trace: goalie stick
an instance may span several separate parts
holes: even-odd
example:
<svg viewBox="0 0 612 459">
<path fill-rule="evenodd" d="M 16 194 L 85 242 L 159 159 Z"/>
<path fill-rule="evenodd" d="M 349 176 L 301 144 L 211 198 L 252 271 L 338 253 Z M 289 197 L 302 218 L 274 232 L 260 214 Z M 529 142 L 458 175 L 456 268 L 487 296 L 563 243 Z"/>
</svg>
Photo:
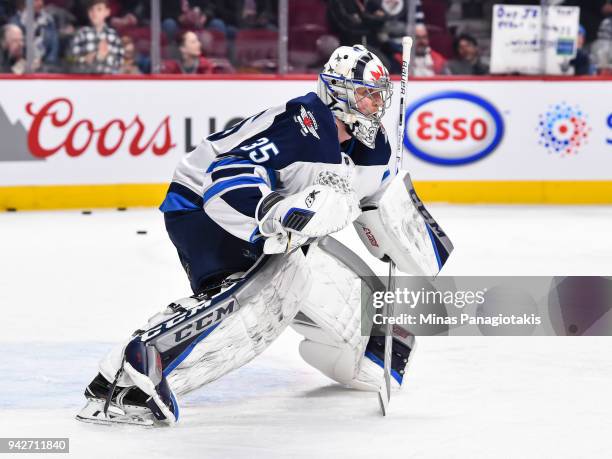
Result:
<svg viewBox="0 0 612 459">
<path fill-rule="evenodd" d="M 405 119 L 405 104 L 406 88 L 408 80 L 410 58 L 413 39 L 405 35 L 402 40 L 402 68 L 400 85 L 399 118 L 397 135 L 396 156 L 396 162 L 395 167 L 397 172 L 400 168 L 402 156 Z M 383 416 L 387 415 L 391 392 L 391 373 L 392 357 L 393 325 L 387 322 L 385 329 L 384 377 L 384 381 L 378 394 L 381 411 Z M 391 259 L 390 261 L 387 291 L 392 291 L 394 288 L 395 264 Z M 394 305 L 388 302 L 386 306 L 385 316 L 388 318 L 392 317 L 394 313 Z"/>
</svg>

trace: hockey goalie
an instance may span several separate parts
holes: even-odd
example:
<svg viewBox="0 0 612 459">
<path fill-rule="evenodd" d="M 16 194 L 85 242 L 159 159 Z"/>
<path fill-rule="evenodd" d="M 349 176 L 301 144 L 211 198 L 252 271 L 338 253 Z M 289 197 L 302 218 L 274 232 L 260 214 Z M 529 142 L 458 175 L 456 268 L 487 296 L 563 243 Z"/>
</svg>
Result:
<svg viewBox="0 0 612 459">
<path fill-rule="evenodd" d="M 227 374 L 257 356 L 290 325 L 304 337 L 298 349 L 305 362 L 346 387 L 376 392 L 381 386 L 384 339 L 363 331 L 361 320 L 361 279 L 374 274 L 356 255 L 329 236 L 352 223 L 373 256 L 394 262 L 404 273 L 436 274 L 450 253 L 451 246 L 417 199 L 407 174 L 398 174 L 381 120 L 391 101 L 392 87 L 388 72 L 379 59 L 360 44 L 335 50 L 319 76 L 317 90 L 247 118 L 225 131 L 213 134 L 179 162 L 162 207 L 166 228 L 193 289 L 193 296 L 177 300 L 157 314 L 101 360 L 98 374 L 85 390 L 86 404 L 76 418 L 94 423 L 173 424 L 179 420 L 179 397 Z M 392 377 L 400 386 L 415 340 L 406 334 L 393 338 Z M 370 280 L 371 291 L 383 287 Z"/>
</svg>

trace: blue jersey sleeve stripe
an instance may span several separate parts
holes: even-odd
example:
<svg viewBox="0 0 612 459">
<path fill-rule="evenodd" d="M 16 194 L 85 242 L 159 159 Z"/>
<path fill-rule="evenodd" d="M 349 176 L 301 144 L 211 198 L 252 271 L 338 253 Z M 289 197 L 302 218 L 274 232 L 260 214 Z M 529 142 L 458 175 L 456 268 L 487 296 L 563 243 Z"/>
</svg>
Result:
<svg viewBox="0 0 612 459">
<path fill-rule="evenodd" d="M 254 164 L 250 161 L 234 157 L 227 157 L 216 161 L 210 164 L 210 165 L 206 171 L 208 173 L 212 172 L 216 167 L 232 164 Z"/>
<path fill-rule="evenodd" d="M 386 178 L 390 176 L 390 170 L 388 169 L 384 172 L 381 182 L 385 180 Z"/>
<path fill-rule="evenodd" d="M 183 196 L 177 193 L 173 192 L 169 192 L 166 197 L 159 209 L 163 212 L 179 211 L 192 210 L 196 210 L 200 209 L 198 206 Z"/>
<path fill-rule="evenodd" d="M 266 170 L 269 179 L 270 185 L 272 191 L 276 190 L 277 182 L 276 173 L 274 169 L 269 167 Z"/>
<path fill-rule="evenodd" d="M 211 199 L 226 190 L 232 187 L 242 186 L 250 186 L 262 184 L 267 184 L 262 178 L 258 177 L 241 177 L 239 178 L 231 179 L 216 183 L 209 188 L 204 194 L 204 205 Z"/>
</svg>

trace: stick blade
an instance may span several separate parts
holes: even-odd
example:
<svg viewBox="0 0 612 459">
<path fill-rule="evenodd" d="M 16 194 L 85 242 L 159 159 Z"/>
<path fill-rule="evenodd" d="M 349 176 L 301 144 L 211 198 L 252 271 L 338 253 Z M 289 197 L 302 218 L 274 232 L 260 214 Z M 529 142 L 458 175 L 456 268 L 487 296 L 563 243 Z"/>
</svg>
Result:
<svg viewBox="0 0 612 459">
<path fill-rule="evenodd" d="M 387 415 L 390 398 L 389 394 L 389 390 L 387 388 L 386 382 L 382 385 L 380 391 L 379 389 L 378 395 L 379 403 L 382 415 L 385 416 Z"/>
</svg>

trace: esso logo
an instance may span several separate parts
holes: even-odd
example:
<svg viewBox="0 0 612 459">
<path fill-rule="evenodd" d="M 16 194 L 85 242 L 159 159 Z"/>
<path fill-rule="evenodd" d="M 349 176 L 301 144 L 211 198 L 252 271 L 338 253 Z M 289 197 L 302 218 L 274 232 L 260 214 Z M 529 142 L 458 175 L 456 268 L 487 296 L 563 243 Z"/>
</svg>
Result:
<svg viewBox="0 0 612 459">
<path fill-rule="evenodd" d="M 479 160 L 491 153 L 501 141 L 504 129 L 502 117 L 496 108 L 486 100 L 472 94 L 456 91 L 450 91 L 433 94 L 417 101 L 407 108 L 404 144 L 410 152 L 421 159 L 435 164 L 446 165 L 461 165 Z"/>
</svg>

